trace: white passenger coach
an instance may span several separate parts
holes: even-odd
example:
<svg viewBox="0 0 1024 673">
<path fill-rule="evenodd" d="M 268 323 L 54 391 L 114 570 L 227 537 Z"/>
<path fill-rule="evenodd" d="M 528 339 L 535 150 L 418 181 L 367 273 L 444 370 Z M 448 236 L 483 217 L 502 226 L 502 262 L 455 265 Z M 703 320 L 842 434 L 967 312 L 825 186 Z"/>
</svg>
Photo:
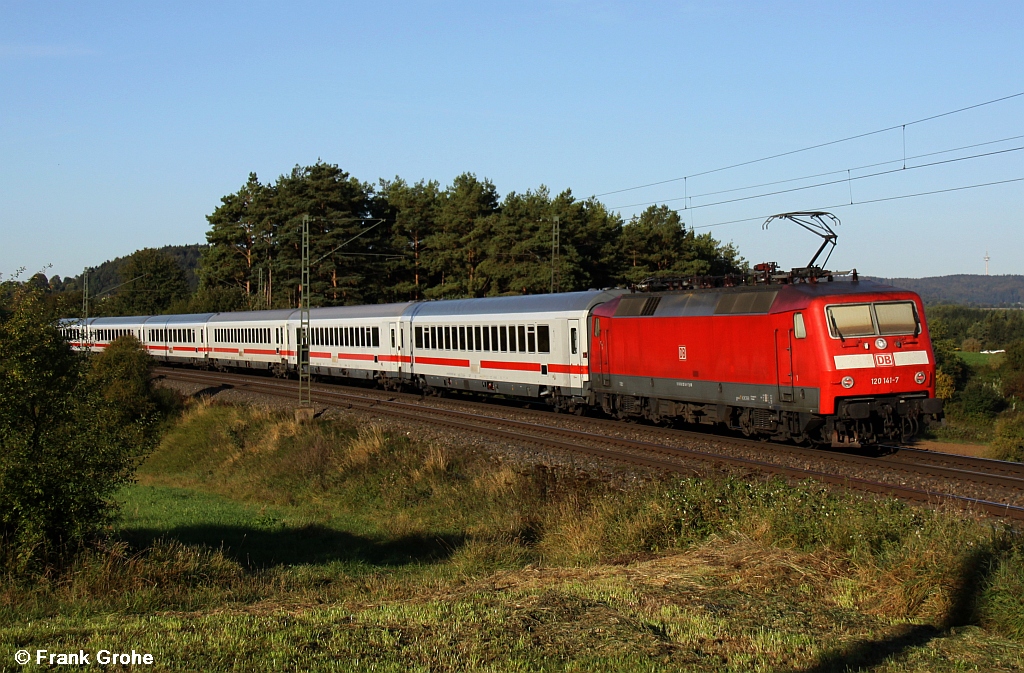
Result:
<svg viewBox="0 0 1024 673">
<path fill-rule="evenodd" d="M 310 310 L 310 373 L 322 377 L 376 380 L 387 388 L 406 382 L 429 392 L 447 389 L 548 399 L 557 406 L 571 409 L 589 390 L 589 342 L 586 320 L 593 308 L 618 296 L 621 290 L 320 308 Z M 229 369 L 263 369 L 281 376 L 296 369 L 300 322 L 299 310 L 282 310 L 158 316 L 113 317 L 63 321 L 62 330 L 74 347 L 99 353 L 118 337 L 131 333 L 160 362 Z"/>
</svg>

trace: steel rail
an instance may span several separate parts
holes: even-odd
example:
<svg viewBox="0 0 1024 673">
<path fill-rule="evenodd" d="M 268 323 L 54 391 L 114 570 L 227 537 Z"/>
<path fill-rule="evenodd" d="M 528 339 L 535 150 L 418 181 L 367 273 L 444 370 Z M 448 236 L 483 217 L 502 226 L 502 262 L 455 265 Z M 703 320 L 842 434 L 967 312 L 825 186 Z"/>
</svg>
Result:
<svg viewBox="0 0 1024 673">
<path fill-rule="evenodd" d="M 1024 481 L 1024 464 L 987 458 L 937 452 L 914 447 L 898 446 L 882 446 L 895 452 L 885 457 L 886 461 L 897 461 L 916 464 L 936 465 L 946 467 L 956 466 L 961 469 L 973 471 L 989 470 L 986 474 L 998 474 Z"/>
<path fill-rule="evenodd" d="M 359 409 L 403 417 L 416 421 L 546 446 L 674 472 L 695 473 L 695 468 L 670 461 L 649 457 L 651 453 L 675 459 L 681 458 L 751 470 L 795 478 L 810 478 L 833 485 L 920 502 L 952 501 L 996 516 L 1024 520 L 1024 508 L 977 498 L 917 488 L 717 453 L 634 440 L 496 417 L 486 417 L 466 412 L 412 404 L 362 395 L 317 389 L 313 391 L 314 401 L 330 406 Z M 248 388 L 260 393 L 289 398 L 294 397 L 294 386 L 246 376 L 162 370 L 165 378 L 197 383 L 223 382 L 226 377 L 236 382 L 229 387 Z M 718 437 L 700 435 L 703 441 L 719 441 Z M 600 448 L 593 444 L 604 444 L 619 448 Z M 515 428 L 511 430 L 499 428 L 495 424 Z M 944 467 L 943 472 L 961 472 Z M 640 456 L 622 450 L 648 454 Z"/>
</svg>

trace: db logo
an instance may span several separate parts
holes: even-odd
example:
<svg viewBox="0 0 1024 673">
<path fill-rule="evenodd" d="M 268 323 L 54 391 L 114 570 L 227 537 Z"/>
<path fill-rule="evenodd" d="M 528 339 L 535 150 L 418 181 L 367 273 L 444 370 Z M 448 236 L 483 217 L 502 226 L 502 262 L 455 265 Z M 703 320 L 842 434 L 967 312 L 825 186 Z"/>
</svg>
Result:
<svg viewBox="0 0 1024 673">
<path fill-rule="evenodd" d="M 678 348 L 678 352 L 679 360 L 683 361 L 687 359 L 687 353 L 686 346 L 680 345 Z"/>
<path fill-rule="evenodd" d="M 888 367 L 895 366 L 894 357 L 892 353 L 876 353 L 874 356 L 876 367 Z"/>
</svg>

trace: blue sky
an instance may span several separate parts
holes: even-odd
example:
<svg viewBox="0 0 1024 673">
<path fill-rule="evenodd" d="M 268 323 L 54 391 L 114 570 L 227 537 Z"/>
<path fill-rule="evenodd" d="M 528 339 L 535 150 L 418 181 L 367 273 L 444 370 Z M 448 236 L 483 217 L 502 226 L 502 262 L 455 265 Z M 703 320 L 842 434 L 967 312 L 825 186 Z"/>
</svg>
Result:
<svg viewBox="0 0 1024 673">
<path fill-rule="evenodd" d="M 703 3 L 562 2 L 503 3 L 91 3 L 3 2 L 0 11 L 0 271 L 6 276 L 19 267 L 66 275 L 142 247 L 204 241 L 207 215 L 254 170 L 264 181 L 321 158 L 366 181 L 395 177 L 448 181 L 465 171 L 493 180 L 501 194 L 545 186 L 581 197 L 666 180 L 906 122 L 1024 91 L 1024 4 L 1019 2 Z M 835 208 L 843 223 L 831 266 L 887 277 L 982 273 L 987 249 L 992 273 L 1024 273 L 1024 181 L 917 198 Z M 683 220 L 697 227 L 777 213 L 1024 177 L 1023 150 L 756 199 L 686 210 Z M 685 194 L 695 195 L 903 159 L 903 129 L 737 169 L 686 179 Z M 1024 96 L 905 128 L 906 155 L 910 157 L 1024 135 Z M 805 264 L 818 243 L 796 227 L 747 221 L 700 230 L 735 243 L 750 261 L 776 260 L 786 267 Z M 681 181 L 599 197 L 628 217 L 645 203 L 682 197 Z M 1024 146 L 1024 137 L 906 162 L 910 165 Z M 778 189 L 774 187 L 693 198 L 692 206 Z M 838 179 L 832 176 L 784 184 L 782 188 Z M 852 178 L 901 164 L 849 172 Z"/>
</svg>

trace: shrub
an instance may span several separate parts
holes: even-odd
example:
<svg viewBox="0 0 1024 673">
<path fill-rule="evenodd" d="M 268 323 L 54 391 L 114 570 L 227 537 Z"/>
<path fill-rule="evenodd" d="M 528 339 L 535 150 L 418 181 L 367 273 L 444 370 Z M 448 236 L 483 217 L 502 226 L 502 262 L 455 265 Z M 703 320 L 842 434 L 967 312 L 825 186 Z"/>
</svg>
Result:
<svg viewBox="0 0 1024 673">
<path fill-rule="evenodd" d="M 946 340 L 938 340 L 933 343 L 933 349 L 936 360 L 937 369 L 951 378 L 955 389 L 962 389 L 970 376 L 970 369 L 955 351 L 953 342 Z"/>
<path fill-rule="evenodd" d="M 942 370 L 937 370 L 935 379 L 936 385 L 936 397 L 941 399 L 948 400 L 952 398 L 955 392 L 955 383 L 952 377 Z"/>
<path fill-rule="evenodd" d="M 981 341 L 976 338 L 970 337 L 962 341 L 961 348 L 964 352 L 979 353 L 983 347 Z"/>
<path fill-rule="evenodd" d="M 1003 380 L 1002 387 L 1003 394 L 1007 397 L 1014 397 L 1020 400 L 1024 400 L 1024 371 L 1008 372 Z"/>
<path fill-rule="evenodd" d="M 1024 414 L 1017 413 L 1000 419 L 996 426 L 996 437 L 992 444 L 994 457 L 1001 460 L 1024 461 Z"/>
<path fill-rule="evenodd" d="M 22 286 L 13 291 L 9 312 L 0 323 L 0 564 L 12 571 L 38 570 L 73 555 L 83 543 L 99 534 L 116 509 L 110 499 L 116 489 L 131 479 L 137 458 L 153 444 L 155 405 L 149 392 L 148 363 L 137 342 L 124 342 L 90 363 L 85 357 L 72 351 L 58 330 L 58 313 L 31 287 Z"/>
<path fill-rule="evenodd" d="M 1024 372 L 1024 340 L 1017 340 L 1007 347 L 1003 362 L 1004 366 L 1011 371 L 1016 372 Z"/>
<path fill-rule="evenodd" d="M 977 382 L 972 382 L 959 394 L 959 400 L 964 412 L 969 415 L 989 418 L 994 416 L 1006 406 L 1005 400 L 991 385 L 987 385 Z"/>
</svg>

